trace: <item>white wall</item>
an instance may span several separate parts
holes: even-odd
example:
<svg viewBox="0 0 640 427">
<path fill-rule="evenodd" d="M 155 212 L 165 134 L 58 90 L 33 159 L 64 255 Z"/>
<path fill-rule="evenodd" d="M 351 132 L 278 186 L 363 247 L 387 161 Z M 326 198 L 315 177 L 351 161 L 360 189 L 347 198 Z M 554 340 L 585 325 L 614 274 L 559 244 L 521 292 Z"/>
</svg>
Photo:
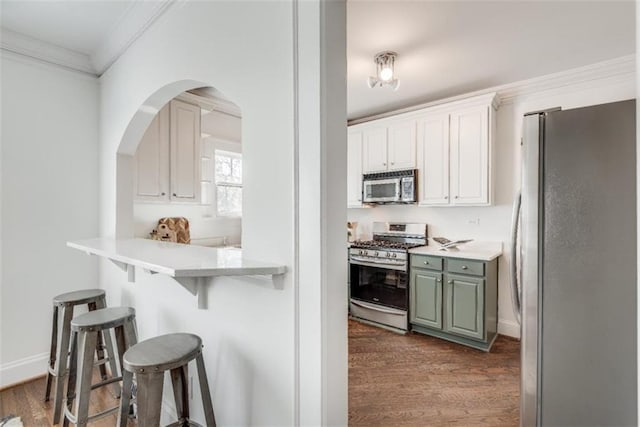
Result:
<svg viewBox="0 0 640 427">
<path fill-rule="evenodd" d="M 150 276 L 138 271 L 136 284 L 127 283 L 124 273 L 107 262 L 100 264 L 100 283 L 108 292 L 110 304 L 132 305 L 136 308 L 140 338 L 176 331 L 189 331 L 202 336 L 205 345 L 204 354 L 219 425 L 295 425 L 300 418 L 318 426 L 327 415 L 314 413 L 309 417 L 297 410 L 299 401 L 328 406 L 333 424 L 346 424 L 346 338 L 346 311 L 334 322 L 339 329 L 337 361 L 325 363 L 327 349 L 320 347 L 323 363 L 319 371 L 305 371 L 319 379 L 325 396 L 311 395 L 301 386 L 299 373 L 307 362 L 297 356 L 301 319 L 309 318 L 304 326 L 322 340 L 322 346 L 333 339 L 323 328 L 326 316 L 321 310 L 318 317 L 296 310 L 298 288 L 311 288 L 315 283 L 294 283 L 293 275 L 298 257 L 294 234 L 295 220 L 294 138 L 299 130 L 293 123 L 296 112 L 304 115 L 305 108 L 294 102 L 295 71 L 293 2 L 176 2 L 101 78 L 100 139 L 101 166 L 100 189 L 100 233 L 104 236 L 133 236 L 133 211 L 131 180 L 131 157 L 144 129 L 160 106 L 183 90 L 201 86 L 214 86 L 241 108 L 244 169 L 243 248 L 246 257 L 286 265 L 291 272 L 275 285 L 268 280 L 240 278 L 220 278 L 210 285 L 208 310 L 198 311 L 192 296 L 169 278 L 161 275 Z M 335 285 L 341 292 L 316 291 L 324 297 L 314 303 L 329 306 L 337 300 L 344 306 L 346 299 L 345 274 Z M 322 76 L 321 64 L 301 64 L 311 76 Z M 341 404 L 335 412 L 323 399 L 327 396 L 338 396 Z M 340 94 L 324 104 L 328 108 L 345 99 L 347 93 L 342 85 Z M 202 421 L 201 405 L 195 400 L 194 419 Z M 315 7 L 312 16 L 319 17 L 321 2 L 304 2 Z M 344 56 L 335 63 L 344 77 L 346 65 Z M 323 230 L 336 232 L 341 221 Z M 346 177 L 346 165 L 334 175 Z M 324 251 L 333 252 L 330 246 L 321 252 L 321 263 L 326 259 Z M 317 80 L 314 89 L 320 93 L 323 82 Z M 326 194 L 326 188 L 315 187 L 319 194 Z M 329 386 L 324 380 L 330 373 L 333 377 Z M 328 390 L 334 382 L 340 393 Z M 338 122 L 346 136 L 343 119 Z M 332 209 L 333 198 L 324 208 Z M 346 45 L 343 36 L 339 46 Z"/>
<path fill-rule="evenodd" d="M 499 241 L 503 243 L 504 254 L 499 261 L 499 333 L 519 338 L 520 331 L 512 309 L 509 278 L 510 251 L 509 246 L 513 197 L 520 185 L 520 143 L 523 113 L 560 106 L 565 109 L 635 98 L 633 58 L 623 58 L 617 62 L 586 67 L 528 81 L 516 83 L 498 89 L 498 95 L 505 98 L 497 111 L 497 126 L 494 150 L 494 204 L 490 207 L 448 208 L 433 208 L 410 206 L 382 206 L 348 210 L 349 221 L 359 221 L 358 230 L 364 237 L 370 234 L 372 221 L 408 221 L 429 223 L 429 236 L 444 236 L 450 238 L 470 238 L 480 241 Z"/>
<path fill-rule="evenodd" d="M 98 286 L 96 261 L 66 247 L 66 240 L 94 237 L 98 230 L 98 187 L 97 128 L 98 85 L 95 78 L 43 64 L 4 52 L 1 56 L 2 116 L 1 213 L 2 257 L 0 324 L 0 387 L 45 373 L 51 334 L 52 297 L 61 293 Z"/>
</svg>

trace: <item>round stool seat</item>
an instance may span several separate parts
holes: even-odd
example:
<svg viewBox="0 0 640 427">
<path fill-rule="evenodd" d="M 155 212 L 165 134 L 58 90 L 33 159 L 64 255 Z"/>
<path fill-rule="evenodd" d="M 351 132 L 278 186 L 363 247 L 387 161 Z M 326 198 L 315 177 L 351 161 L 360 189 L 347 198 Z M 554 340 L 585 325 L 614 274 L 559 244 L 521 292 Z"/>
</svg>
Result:
<svg viewBox="0 0 640 427">
<path fill-rule="evenodd" d="M 135 318 L 135 309 L 128 307 L 112 307 L 110 308 L 105 308 L 89 312 L 75 317 L 71 322 L 71 327 L 73 331 L 100 330 L 112 328 L 123 325 L 126 322 L 134 318 Z"/>
<path fill-rule="evenodd" d="M 58 295 L 53 298 L 53 304 L 57 305 L 64 304 L 62 305 L 70 304 L 77 305 L 84 304 L 96 301 L 97 299 L 105 297 L 105 291 L 101 289 L 90 289 L 88 290 L 82 290 L 70 292 Z"/>
<path fill-rule="evenodd" d="M 202 339 L 196 335 L 185 333 L 174 333 L 155 337 L 138 343 L 134 345 L 125 352 L 123 359 L 124 367 L 131 372 L 158 371 L 170 370 L 183 365 L 187 362 L 194 359 L 201 352 L 202 346 Z"/>
</svg>

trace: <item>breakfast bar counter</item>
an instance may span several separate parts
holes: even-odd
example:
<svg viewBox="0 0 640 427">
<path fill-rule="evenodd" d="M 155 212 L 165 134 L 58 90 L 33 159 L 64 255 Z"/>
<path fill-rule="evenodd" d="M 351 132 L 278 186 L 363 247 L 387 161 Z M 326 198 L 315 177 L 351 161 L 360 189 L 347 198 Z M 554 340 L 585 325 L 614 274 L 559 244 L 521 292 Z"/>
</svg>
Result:
<svg viewBox="0 0 640 427">
<path fill-rule="evenodd" d="M 228 276 L 278 276 L 286 273 L 286 266 L 247 259 L 243 257 L 242 249 L 226 247 L 222 248 L 214 248 L 137 238 L 127 239 L 103 238 L 66 242 L 69 247 L 83 251 L 89 254 L 104 257 L 110 260 L 128 274 L 129 282 L 135 282 L 135 267 L 139 267 L 152 274 L 160 273 L 171 277 L 197 297 L 199 308 L 206 308 L 206 287 L 213 277 Z"/>
</svg>

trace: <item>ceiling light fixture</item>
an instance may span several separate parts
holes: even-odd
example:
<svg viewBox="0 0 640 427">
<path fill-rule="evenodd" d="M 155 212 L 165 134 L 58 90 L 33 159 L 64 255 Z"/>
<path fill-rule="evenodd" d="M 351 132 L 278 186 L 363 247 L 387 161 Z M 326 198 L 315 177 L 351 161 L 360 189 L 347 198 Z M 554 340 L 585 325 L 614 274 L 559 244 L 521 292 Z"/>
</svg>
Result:
<svg viewBox="0 0 640 427">
<path fill-rule="evenodd" d="M 394 77 L 394 65 L 397 54 L 396 52 L 388 51 L 378 53 L 374 58 L 374 61 L 376 65 L 376 77 L 370 76 L 367 83 L 370 88 L 377 86 L 389 85 L 394 91 L 398 89 L 399 85 L 399 80 Z"/>
</svg>

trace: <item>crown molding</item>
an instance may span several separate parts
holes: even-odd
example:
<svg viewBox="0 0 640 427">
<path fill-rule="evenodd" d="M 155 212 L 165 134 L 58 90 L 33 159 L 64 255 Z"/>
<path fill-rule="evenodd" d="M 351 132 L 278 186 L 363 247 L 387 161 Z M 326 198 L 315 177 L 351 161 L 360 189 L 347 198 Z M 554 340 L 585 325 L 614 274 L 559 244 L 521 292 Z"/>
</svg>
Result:
<svg viewBox="0 0 640 427">
<path fill-rule="evenodd" d="M 1 28 L 0 49 L 37 60 L 94 76 L 96 76 L 96 72 L 91 63 L 89 56 L 81 53 L 48 43 L 38 39 L 3 28 Z"/>
<path fill-rule="evenodd" d="M 613 59 L 542 76 L 510 83 L 452 97 L 434 101 L 370 116 L 349 120 L 347 125 L 353 125 L 383 118 L 411 112 L 448 103 L 459 101 L 483 95 L 497 94 L 494 106 L 510 104 L 516 99 L 535 95 L 547 91 L 574 88 L 581 85 L 588 85 L 598 81 L 635 81 L 636 63 L 636 55 L 632 54 Z"/>
<path fill-rule="evenodd" d="M 101 75 L 161 16 L 162 16 L 176 0 L 158 0 L 154 1 L 139 1 L 133 2 L 111 29 L 108 36 L 104 39 L 100 46 L 90 55 L 90 61 L 97 75 Z"/>
<path fill-rule="evenodd" d="M 593 82 L 598 80 L 609 79 L 618 79 L 625 80 L 629 78 L 635 79 L 636 65 L 636 54 L 629 55 L 595 63 L 588 65 L 513 83 L 503 85 L 493 88 L 492 91 L 498 92 L 502 104 L 507 104 L 518 98 L 532 95 L 549 90 L 556 90 L 571 86 Z"/>
<path fill-rule="evenodd" d="M 241 119 L 241 111 L 239 107 L 232 102 L 218 98 L 205 97 L 187 92 L 183 92 L 175 98 L 191 104 L 197 105 L 205 112 L 215 111 L 236 117 Z"/>
<path fill-rule="evenodd" d="M 91 75 L 98 78 L 173 4 L 176 0 L 157 0 L 155 1 L 136 1 L 131 4 L 113 26 L 108 35 L 94 52 L 88 55 L 46 42 L 26 35 L 2 28 L 0 42 L 0 49 L 27 57 Z"/>
</svg>

